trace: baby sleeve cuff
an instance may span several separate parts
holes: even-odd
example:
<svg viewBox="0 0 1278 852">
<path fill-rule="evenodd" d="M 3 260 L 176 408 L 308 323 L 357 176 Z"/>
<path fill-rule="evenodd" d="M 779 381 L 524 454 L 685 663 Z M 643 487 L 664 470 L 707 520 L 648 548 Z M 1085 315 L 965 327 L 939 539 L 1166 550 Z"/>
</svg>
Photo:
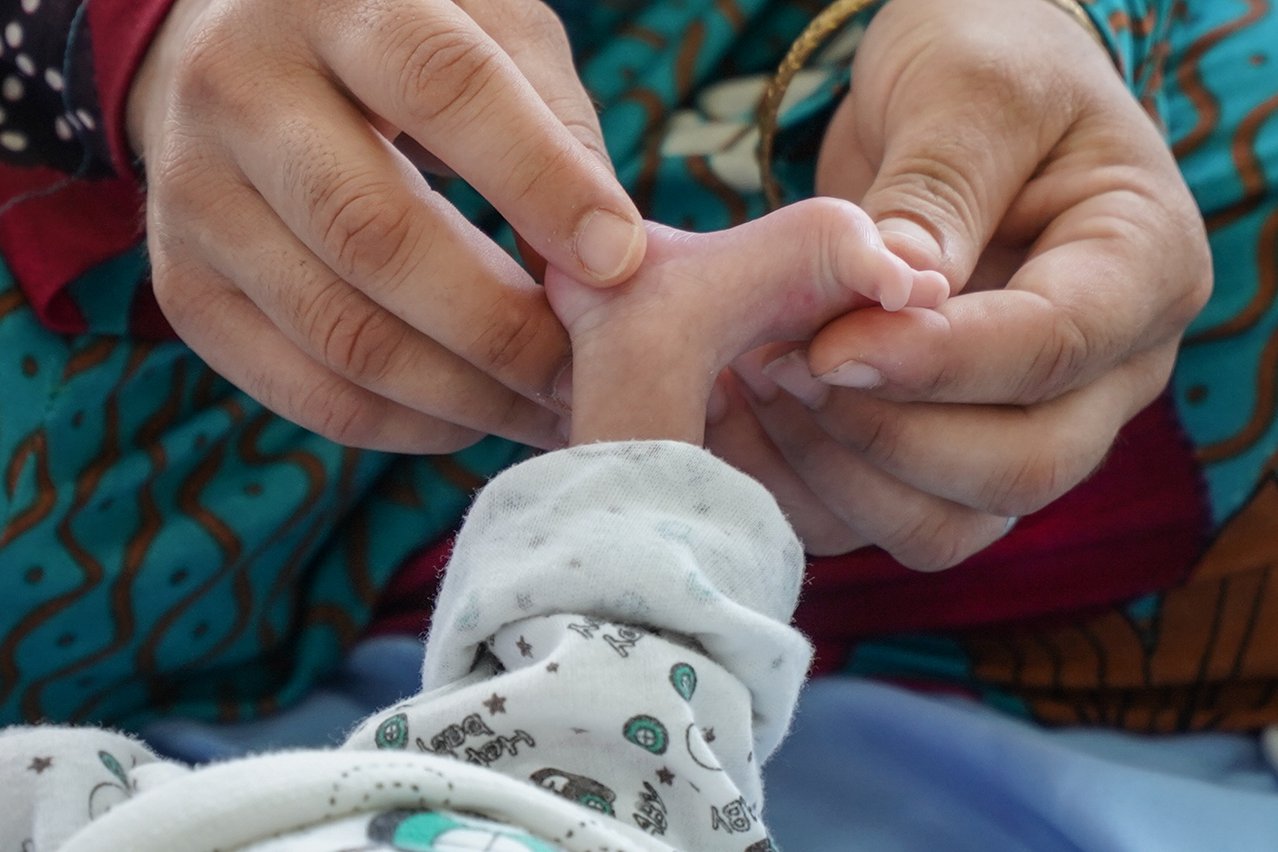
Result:
<svg viewBox="0 0 1278 852">
<path fill-rule="evenodd" d="M 564 613 L 587 615 L 678 634 L 691 640 L 743 682 L 751 694 L 756 743 L 762 756 L 770 754 L 785 732 L 812 653 L 807 641 L 788 624 L 797 603 L 804 565 L 802 547 L 771 495 L 758 483 L 699 448 L 673 441 L 593 444 L 543 455 L 511 468 L 492 481 L 475 502 L 460 533 L 436 604 L 423 671 L 425 690 L 445 685 L 469 673 L 481 645 L 504 625 L 527 617 Z"/>
</svg>

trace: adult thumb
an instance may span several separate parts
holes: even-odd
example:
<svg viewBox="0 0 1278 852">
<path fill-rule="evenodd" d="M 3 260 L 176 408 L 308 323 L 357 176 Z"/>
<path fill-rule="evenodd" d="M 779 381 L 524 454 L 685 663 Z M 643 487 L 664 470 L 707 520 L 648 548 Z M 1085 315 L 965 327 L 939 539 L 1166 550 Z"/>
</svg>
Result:
<svg viewBox="0 0 1278 852">
<path fill-rule="evenodd" d="M 934 269 L 945 275 L 954 293 L 963 289 L 1012 202 L 1032 177 L 1043 153 L 1037 133 L 1010 126 L 996 104 L 985 110 L 951 103 L 935 110 L 920 104 L 901 120 L 888 122 L 883 139 L 882 159 L 861 204 L 877 224 L 888 247 L 917 269 Z"/>
</svg>

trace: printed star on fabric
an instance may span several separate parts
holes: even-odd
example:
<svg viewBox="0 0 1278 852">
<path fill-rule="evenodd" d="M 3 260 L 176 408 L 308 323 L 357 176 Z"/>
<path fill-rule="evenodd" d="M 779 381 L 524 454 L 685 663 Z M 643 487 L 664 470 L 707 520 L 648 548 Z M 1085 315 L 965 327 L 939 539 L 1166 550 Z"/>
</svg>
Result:
<svg viewBox="0 0 1278 852">
<path fill-rule="evenodd" d="M 716 737 L 713 726 L 702 730 L 703 739 L 707 743 L 711 743 L 715 741 Z"/>
<path fill-rule="evenodd" d="M 38 774 L 42 774 L 47 769 L 51 768 L 53 761 L 53 757 L 33 757 L 31 763 L 28 767 L 28 771 L 32 771 Z"/>
<path fill-rule="evenodd" d="M 664 766 L 655 772 L 661 784 L 668 786 L 672 786 L 675 774 Z"/>
<path fill-rule="evenodd" d="M 559 669 L 559 664 L 556 662 L 551 662 L 546 665 L 545 670 L 549 673 L 557 673 Z"/>
<path fill-rule="evenodd" d="M 520 652 L 521 656 L 526 657 L 531 657 L 532 655 L 533 646 L 521 635 L 518 642 L 517 641 L 516 646 Z"/>
<path fill-rule="evenodd" d="M 506 698 L 494 693 L 491 697 L 481 703 L 486 707 L 491 715 L 503 714 L 506 712 L 505 707 Z"/>
</svg>

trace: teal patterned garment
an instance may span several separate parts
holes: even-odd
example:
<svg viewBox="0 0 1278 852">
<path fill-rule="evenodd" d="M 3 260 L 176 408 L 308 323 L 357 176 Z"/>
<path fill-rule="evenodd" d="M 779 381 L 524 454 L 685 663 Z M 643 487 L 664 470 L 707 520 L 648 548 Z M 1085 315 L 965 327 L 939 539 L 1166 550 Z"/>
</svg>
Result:
<svg viewBox="0 0 1278 852">
<path fill-rule="evenodd" d="M 94 332 L 78 336 L 57 335 L 41 327 L 5 268 L 0 267 L 0 454 L 0 724 L 23 720 L 96 721 L 135 726 L 156 712 L 226 720 L 249 716 L 293 702 L 334 666 L 365 625 L 380 591 L 406 558 L 454 528 L 475 487 L 527 451 L 493 438 L 448 459 L 402 458 L 339 447 L 277 418 L 210 371 L 182 344 L 139 342 L 121 336 L 145 266 L 140 251 L 111 260 L 74 283 L 71 292 Z M 793 2 L 684 2 L 583 4 L 566 10 L 593 92 L 605 106 L 604 121 L 620 173 L 652 216 L 689 227 L 718 228 L 763 212 L 761 198 L 719 177 L 722 139 L 749 133 L 752 94 L 732 93 L 711 114 L 678 110 L 715 79 L 763 74 L 810 18 L 813 5 Z M 490 212 L 463 187 L 457 187 L 458 204 L 476 220 L 492 222 Z M 752 169 L 752 146 L 747 138 L 731 146 L 729 170 Z"/>
<path fill-rule="evenodd" d="M 0 420 L 0 458 L 7 459 L 1 507 L 6 518 L 0 545 L 0 719 L 133 720 L 145 707 L 227 719 L 293 699 L 331 665 L 360 633 L 380 589 L 405 557 L 451 528 L 468 501 L 470 488 L 520 455 L 518 448 L 491 439 L 449 460 L 403 459 L 339 447 L 283 421 L 220 379 L 179 343 L 141 344 L 108 335 L 57 336 L 44 330 L 25 307 L 6 271 L 0 268 L 0 342 L 4 413 Z"/>
<path fill-rule="evenodd" d="M 72 294 L 94 331 L 73 337 L 44 330 L 5 271 L 0 276 L 0 723 L 46 719 L 137 725 L 156 712 L 214 719 L 242 718 L 294 702 L 334 665 L 367 623 L 380 591 L 407 558 L 454 527 L 474 487 L 526 451 L 492 438 L 452 458 L 402 458 L 341 448 L 280 420 L 212 373 L 180 343 L 143 343 L 121 336 L 144 267 L 139 253 L 104 263 L 75 284 Z M 1134 93 L 1162 120 L 1208 220 L 1217 261 L 1218 288 L 1185 348 L 1173 383 L 1179 415 L 1200 453 L 1215 518 L 1221 525 L 1246 505 L 1278 453 L 1278 418 L 1275 414 L 1278 181 L 1278 16 L 1269 0 L 1095 0 L 1085 3 Z M 797 0 L 559 0 L 584 79 L 595 98 L 619 176 L 648 217 L 684 228 L 712 231 L 765 212 L 755 158 L 754 104 L 785 49 L 824 4 Z M 791 198 L 808 194 L 821 121 L 842 91 L 857 27 L 851 27 L 796 78 L 784 115 L 780 172 Z M 970 670 L 971 662 L 945 638 L 916 643 L 889 660 L 913 659 L 910 671 Z M 472 191 L 457 185 L 448 190 L 462 211 L 510 245 L 505 227 Z"/>
</svg>

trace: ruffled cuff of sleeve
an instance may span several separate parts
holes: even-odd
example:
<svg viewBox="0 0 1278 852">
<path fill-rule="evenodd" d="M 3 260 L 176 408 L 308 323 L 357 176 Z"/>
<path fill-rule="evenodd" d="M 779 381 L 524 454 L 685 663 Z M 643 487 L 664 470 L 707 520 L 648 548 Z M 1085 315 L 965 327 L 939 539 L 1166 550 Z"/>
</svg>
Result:
<svg viewBox="0 0 1278 852">
<path fill-rule="evenodd" d="M 588 445 L 540 456 L 503 472 L 479 495 L 462 529 L 437 601 L 423 671 L 425 689 L 446 685 L 469 672 L 482 643 L 506 624 L 533 616 L 570 612 L 679 634 L 691 640 L 744 683 L 751 695 L 759 754 L 768 755 L 784 735 L 812 652 L 806 640 L 788 624 L 798 600 L 804 565 L 802 547 L 771 495 L 761 485 L 695 446 L 656 441 Z"/>
</svg>

